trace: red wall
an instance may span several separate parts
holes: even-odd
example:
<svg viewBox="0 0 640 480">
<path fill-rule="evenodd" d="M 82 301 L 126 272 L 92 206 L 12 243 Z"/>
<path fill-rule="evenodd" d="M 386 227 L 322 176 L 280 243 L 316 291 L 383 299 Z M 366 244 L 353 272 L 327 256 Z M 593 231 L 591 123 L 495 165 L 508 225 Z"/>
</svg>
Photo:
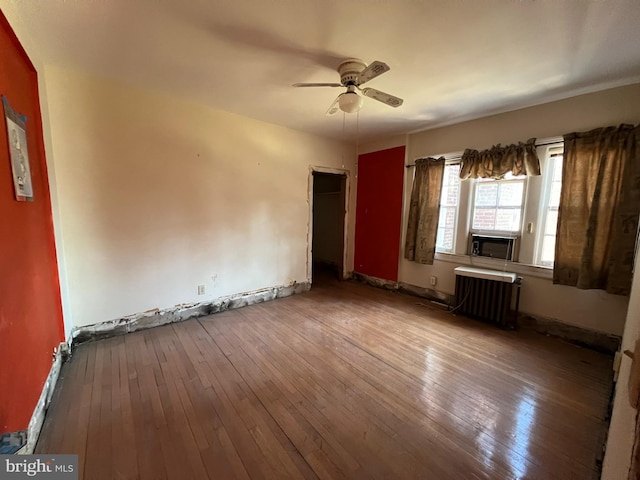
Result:
<svg viewBox="0 0 640 480">
<path fill-rule="evenodd" d="M 405 151 L 405 146 L 359 155 L 358 169 L 355 246 L 355 272 L 393 281 L 397 281 L 401 230 Z"/>
<path fill-rule="evenodd" d="M 36 72 L 5 18 L 0 11 L 0 93 L 6 97 L 14 111 L 26 116 L 27 143 L 34 194 L 34 202 L 19 202 L 15 200 L 4 111 L 0 105 L 0 354 L 0 433 L 26 429 L 51 367 L 53 349 L 64 339 L 64 334 L 49 190 L 44 151 Z"/>
</svg>

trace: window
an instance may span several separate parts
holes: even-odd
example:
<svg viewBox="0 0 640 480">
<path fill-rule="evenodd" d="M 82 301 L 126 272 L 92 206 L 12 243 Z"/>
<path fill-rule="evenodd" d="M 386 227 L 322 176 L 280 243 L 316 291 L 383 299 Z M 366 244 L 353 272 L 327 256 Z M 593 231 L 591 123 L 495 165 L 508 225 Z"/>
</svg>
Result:
<svg viewBox="0 0 640 480">
<path fill-rule="evenodd" d="M 455 245 L 455 239 L 457 219 L 458 204 L 460 189 L 460 180 L 459 176 L 460 168 L 460 164 L 447 164 L 444 169 L 442 190 L 441 195 L 438 228 L 436 242 L 436 251 L 441 252 L 453 253 Z"/>
<path fill-rule="evenodd" d="M 521 222 L 525 182 L 524 177 L 513 177 L 502 180 L 484 179 L 476 179 L 471 230 L 478 231 L 517 232 L 521 230 Z"/>
<path fill-rule="evenodd" d="M 468 255 L 470 246 L 470 233 L 501 236 L 517 237 L 518 262 L 525 264 L 552 267 L 554 260 L 556 228 L 562 179 L 562 163 L 563 145 L 561 139 L 552 139 L 537 149 L 543 175 L 526 177 L 514 177 L 509 174 L 502 180 L 480 179 L 463 181 L 459 179 L 460 165 L 452 163 L 445 165 L 440 204 L 440 214 L 436 242 L 436 252 L 449 254 Z M 483 258 L 480 262 L 489 267 L 496 260 Z M 459 155 L 452 153 L 444 156 L 452 159 Z"/>
<path fill-rule="evenodd" d="M 546 266 L 553 266 L 554 261 L 556 233 L 562 180 L 562 165 L 563 157 L 561 153 L 551 153 L 547 163 L 546 183 L 545 181 L 546 190 L 545 194 L 546 200 L 543 210 L 540 224 L 542 224 L 540 246 L 538 256 L 538 264 Z"/>
</svg>

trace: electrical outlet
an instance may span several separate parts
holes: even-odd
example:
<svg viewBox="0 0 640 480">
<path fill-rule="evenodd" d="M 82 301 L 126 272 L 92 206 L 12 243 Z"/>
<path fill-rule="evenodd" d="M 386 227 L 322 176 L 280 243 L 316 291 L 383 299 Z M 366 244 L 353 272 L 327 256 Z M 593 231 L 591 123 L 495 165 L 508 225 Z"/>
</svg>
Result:
<svg viewBox="0 0 640 480">
<path fill-rule="evenodd" d="M 436 286 L 437 282 L 437 277 L 435 276 L 431 276 L 430 279 L 430 285 L 432 286 Z"/>
<path fill-rule="evenodd" d="M 197 289 L 198 295 L 204 295 L 205 293 L 205 285 L 201 284 L 202 285 L 198 285 Z"/>
</svg>

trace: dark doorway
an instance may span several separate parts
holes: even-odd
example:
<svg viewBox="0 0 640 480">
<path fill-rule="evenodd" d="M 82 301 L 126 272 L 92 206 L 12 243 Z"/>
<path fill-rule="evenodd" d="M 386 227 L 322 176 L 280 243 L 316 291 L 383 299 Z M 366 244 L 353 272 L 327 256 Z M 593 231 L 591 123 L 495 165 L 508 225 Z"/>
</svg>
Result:
<svg viewBox="0 0 640 480">
<path fill-rule="evenodd" d="M 342 279 L 344 270 L 345 218 L 346 175 L 320 172 L 313 172 L 313 198 L 312 279 L 314 283 L 319 279 L 330 277 L 334 279 Z"/>
</svg>

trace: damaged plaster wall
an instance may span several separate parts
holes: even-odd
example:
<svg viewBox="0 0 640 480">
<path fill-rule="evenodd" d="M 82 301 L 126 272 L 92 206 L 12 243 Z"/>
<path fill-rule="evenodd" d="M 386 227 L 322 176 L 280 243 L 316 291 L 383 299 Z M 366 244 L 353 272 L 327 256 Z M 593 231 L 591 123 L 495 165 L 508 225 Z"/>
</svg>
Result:
<svg viewBox="0 0 640 480">
<path fill-rule="evenodd" d="M 308 178 L 310 165 L 346 169 L 355 177 L 355 152 L 352 146 L 220 111 L 164 94 L 134 87 L 56 67 L 46 67 L 45 76 L 63 247 L 66 260 L 69 302 L 75 327 L 115 320 L 154 309 L 169 310 L 184 304 L 203 304 L 230 295 L 307 282 L 307 249 L 309 221 Z M 353 212 L 349 212 L 348 269 L 353 270 Z M 198 285 L 204 285 L 205 295 L 198 295 Z M 355 204 L 355 188 L 351 188 L 351 204 Z"/>
<path fill-rule="evenodd" d="M 307 282 L 284 286 L 265 289 L 252 292 L 237 294 L 199 303 L 178 305 L 172 308 L 160 309 L 154 309 L 128 316 L 119 319 L 76 328 L 73 333 L 73 345 L 86 342 L 128 333 L 195 318 L 209 315 L 289 296 L 310 291 L 311 284 Z"/>
</svg>

